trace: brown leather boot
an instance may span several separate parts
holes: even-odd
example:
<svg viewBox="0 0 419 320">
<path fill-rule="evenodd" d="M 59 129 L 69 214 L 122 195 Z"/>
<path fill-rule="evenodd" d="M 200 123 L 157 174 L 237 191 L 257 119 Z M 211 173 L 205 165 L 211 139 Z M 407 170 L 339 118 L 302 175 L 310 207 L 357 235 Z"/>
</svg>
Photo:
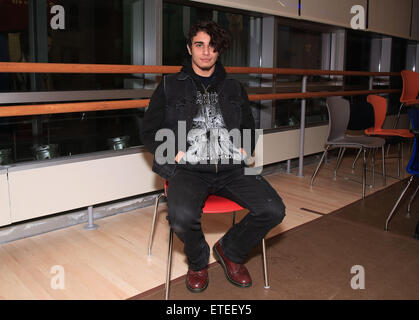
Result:
<svg viewBox="0 0 419 320">
<path fill-rule="evenodd" d="M 235 285 L 242 287 L 249 287 L 253 284 L 249 273 L 246 267 L 242 264 L 237 264 L 233 262 L 226 258 L 221 248 L 220 240 L 213 247 L 214 252 L 219 260 L 225 272 L 226 276 L 229 281 Z"/>
<path fill-rule="evenodd" d="M 186 280 L 186 286 L 190 291 L 195 293 L 199 293 L 203 291 L 207 288 L 209 280 L 208 275 L 208 269 L 207 267 L 199 271 L 194 271 L 190 269 L 189 268 L 187 273 Z"/>
</svg>

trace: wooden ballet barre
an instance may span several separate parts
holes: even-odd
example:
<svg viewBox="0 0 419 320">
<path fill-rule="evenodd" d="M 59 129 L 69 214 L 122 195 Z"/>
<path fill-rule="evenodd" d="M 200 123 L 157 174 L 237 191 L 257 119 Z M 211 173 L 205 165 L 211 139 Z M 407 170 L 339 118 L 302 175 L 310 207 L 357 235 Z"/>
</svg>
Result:
<svg viewBox="0 0 419 320">
<path fill-rule="evenodd" d="M 175 73 L 180 71 L 181 66 L 160 66 L 126 65 L 88 64 L 44 63 L 18 63 L 0 62 L 0 73 L 64 73 L 87 74 L 121 74 L 125 73 L 132 74 L 158 74 Z M 105 101 L 45 104 L 0 106 L 0 117 L 66 113 L 140 108 L 148 106 L 150 99 L 133 99 L 131 100 Z M 373 72 L 351 71 L 318 70 L 308 69 L 265 68 L 244 67 L 226 67 L 227 73 L 240 74 L 259 74 L 300 75 L 304 76 L 311 75 L 373 76 L 400 76 L 402 73 L 392 72 Z M 385 89 L 381 90 L 336 91 L 292 93 L 254 94 L 249 95 L 249 100 L 253 101 L 268 100 L 280 100 L 295 99 L 318 98 L 332 96 L 342 96 L 387 93 L 400 93 L 399 89 Z"/>
<path fill-rule="evenodd" d="M 142 108 L 148 106 L 150 99 L 142 99 L 140 100 L 128 100 L 108 101 L 88 102 L 66 103 L 30 105 L 0 106 L 0 117 L 25 116 L 33 115 L 50 114 L 69 113 L 78 112 L 101 111 L 114 110 Z"/>
<path fill-rule="evenodd" d="M 0 117 L 23 116 L 47 114 L 53 114 L 79 112 L 100 111 L 126 109 L 131 109 L 147 107 L 151 99 L 136 99 L 132 100 L 105 101 L 89 102 L 65 103 L 29 105 L 0 106 Z M 271 100 L 304 99 L 307 98 L 318 98 L 332 96 L 338 96 L 361 95 L 384 93 L 397 93 L 401 91 L 397 89 L 385 89 L 381 90 L 370 90 L 348 91 L 315 92 L 297 93 L 260 94 L 252 94 L 248 96 L 250 101 Z"/>
<path fill-rule="evenodd" d="M 181 71 L 181 66 L 127 65 L 90 64 L 77 64 L 55 63 L 38 63 L 0 62 L 0 73 L 69 73 L 96 74 L 94 73 L 122 74 L 126 73 L 131 74 L 158 74 L 175 73 Z M 330 75 L 353 76 L 401 76 L 401 72 L 374 72 L 352 71 L 321 70 L 311 69 L 272 68 L 245 67 L 225 67 L 227 73 L 236 74 L 268 74 L 291 75 Z"/>
<path fill-rule="evenodd" d="M 390 93 L 398 93 L 402 91 L 399 89 L 376 89 L 374 90 L 368 90 L 346 91 L 328 91 L 316 92 L 294 93 L 288 93 L 266 94 L 255 94 L 249 95 L 249 101 L 268 100 L 282 100 L 295 99 L 318 98 L 334 96 L 342 96 L 365 95 L 371 94 Z"/>
</svg>

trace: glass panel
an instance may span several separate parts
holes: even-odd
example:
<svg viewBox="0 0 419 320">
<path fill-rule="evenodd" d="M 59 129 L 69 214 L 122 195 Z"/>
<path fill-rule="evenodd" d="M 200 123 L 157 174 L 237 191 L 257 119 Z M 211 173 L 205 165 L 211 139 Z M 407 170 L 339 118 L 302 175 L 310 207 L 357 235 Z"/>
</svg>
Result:
<svg viewBox="0 0 419 320">
<path fill-rule="evenodd" d="M 143 0 L 86 1 L 66 0 L 41 2 L 15 1 L 0 1 L 0 17 L 14 17 L 7 20 L 0 19 L 0 61 L 25 61 L 44 62 L 42 57 L 45 52 L 49 63 L 106 64 L 143 64 L 144 49 L 143 38 L 143 26 L 135 27 L 136 22 L 143 21 Z M 140 145 L 139 130 L 144 109 L 108 111 L 0 118 L 0 151 L 0 160 L 1 164 L 43 159 L 122 148 Z M 62 91 L 75 90 L 131 89 L 136 82 L 136 88 L 144 86 L 143 75 L 118 74 L 114 75 L 44 74 L 11 74 L 0 74 L 0 92 Z M 50 13 L 51 6 L 58 4 L 64 11 L 63 29 L 52 29 L 52 22 L 57 13 Z M 31 28 L 30 21 L 41 21 Z M 2 160 L 2 154 L 6 154 L 6 160 Z"/>
<path fill-rule="evenodd" d="M 301 120 L 301 99 L 294 99 L 292 100 L 277 100 L 276 104 L 275 123 L 275 128 L 282 127 L 299 127 Z M 327 110 L 325 101 L 324 97 L 319 99 L 306 99 L 306 116 L 305 120 L 306 124 L 322 124 L 328 121 L 328 117 Z"/>
<path fill-rule="evenodd" d="M 278 25 L 278 45 L 277 58 L 279 68 L 319 69 L 321 69 L 322 65 L 322 33 L 320 32 L 313 31 L 286 26 Z"/>
<path fill-rule="evenodd" d="M 392 38 L 391 63 L 391 72 L 400 72 L 406 69 L 407 56 L 408 44 L 408 40 L 399 38 Z M 387 114 L 397 114 L 399 110 L 400 104 L 400 94 L 390 94 L 389 97 L 388 107 Z M 403 88 L 403 82 L 401 77 L 390 77 L 390 84 L 391 88 Z M 402 112 L 407 112 L 406 108 Z"/>
<path fill-rule="evenodd" d="M 314 28 L 300 28 L 284 25 L 278 25 L 278 39 L 277 64 L 279 68 L 312 69 L 330 69 L 330 59 L 326 59 L 331 55 L 331 34 L 325 30 L 320 30 L 318 25 L 314 23 L 310 23 Z M 275 127 L 291 127 L 300 125 L 301 115 L 301 99 L 295 99 L 291 100 L 275 100 Z M 322 123 L 327 120 L 327 110 L 325 106 L 324 99 L 306 99 L 306 124 L 313 124 Z M 298 75 L 277 76 L 276 88 L 276 92 L 301 92 L 302 88 L 302 76 Z M 329 76 L 308 76 L 307 81 L 307 91 L 328 91 L 337 90 L 336 85 Z"/>
<path fill-rule="evenodd" d="M 195 7 L 170 3 L 163 3 L 163 65 L 180 65 L 190 58 L 187 48 L 187 40 L 189 29 L 195 22 L 203 20 L 211 20 L 215 21 L 223 28 L 229 32 L 232 38 L 232 42 L 230 48 L 224 52 L 219 58 L 224 66 L 260 67 L 261 48 L 261 18 L 247 15 L 233 13 L 229 11 L 215 10 L 209 8 Z M 262 81 L 260 75 L 238 74 L 232 74 L 228 76 L 240 81 L 247 87 L 260 87 Z M 260 114 L 260 103 L 251 103 L 252 111 L 257 125 L 259 124 Z"/>
<path fill-rule="evenodd" d="M 260 18 L 205 8 L 185 6 L 171 3 L 164 3 L 163 8 L 163 65 L 179 65 L 184 61 L 190 57 L 186 47 L 189 28 L 196 22 L 202 20 L 213 20 L 230 33 L 232 40 L 231 47 L 220 56 L 221 62 L 226 66 L 249 66 L 252 50 L 257 50 L 260 56 L 261 47 L 260 44 L 261 34 L 255 29 L 257 24 L 260 23 Z M 252 42 L 256 42 L 260 46 L 252 47 Z"/>
<path fill-rule="evenodd" d="M 30 62 L 29 37 L 29 13 L 28 1 L 17 1 L 10 0 L 6 1 L 0 1 L 0 61 L 5 62 Z M 0 73 L 0 92 L 17 91 L 25 91 L 30 89 L 29 77 L 25 74 L 14 74 Z"/>
<path fill-rule="evenodd" d="M 65 8 L 66 18 L 65 30 L 53 30 L 49 27 L 48 38 L 48 61 L 54 63 L 109 64 L 131 64 L 133 59 L 133 16 L 136 0 L 100 1 L 96 0 L 91 1 L 61 0 L 60 4 Z M 71 75 L 54 74 L 49 76 L 48 90 L 78 90 L 101 89 L 120 89 L 125 88 L 125 83 L 134 76 L 128 75 Z"/>
<path fill-rule="evenodd" d="M 416 71 L 416 62 L 417 48 L 418 46 L 416 42 L 412 42 L 414 43 L 409 43 L 406 50 L 406 64 L 405 69 L 407 70 Z"/>
<path fill-rule="evenodd" d="M 360 32 L 352 30 L 347 30 L 346 51 L 346 63 L 345 70 L 352 71 L 369 71 L 371 66 L 370 60 L 371 58 L 371 45 L 372 37 L 368 34 L 364 32 Z M 369 89 L 369 77 L 345 76 L 345 90 L 350 90 Z"/>
</svg>

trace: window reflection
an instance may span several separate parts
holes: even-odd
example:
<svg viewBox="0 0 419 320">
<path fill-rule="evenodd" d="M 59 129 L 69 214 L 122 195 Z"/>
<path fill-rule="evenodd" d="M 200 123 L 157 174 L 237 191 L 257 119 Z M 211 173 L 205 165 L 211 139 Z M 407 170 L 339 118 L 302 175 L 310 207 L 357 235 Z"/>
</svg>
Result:
<svg viewBox="0 0 419 320">
<path fill-rule="evenodd" d="M 280 68 L 307 69 L 330 69 L 330 41 L 331 33 L 326 27 L 311 23 L 311 29 L 278 24 L 277 65 Z M 301 99 L 295 99 L 291 100 L 275 100 L 275 114 L 274 127 L 292 127 L 300 125 L 301 117 Z M 306 124 L 310 124 L 321 123 L 327 120 L 327 112 L 324 99 L 306 99 Z M 301 92 L 302 88 L 302 76 L 298 75 L 282 75 L 276 77 L 276 92 Z M 328 76 L 311 76 L 307 76 L 307 91 L 337 90 L 335 82 Z"/>
<path fill-rule="evenodd" d="M 239 14 L 233 12 L 209 9 L 204 7 L 195 7 L 169 3 L 164 3 L 163 8 L 163 65 L 179 65 L 185 62 L 190 57 L 186 47 L 188 32 L 191 25 L 200 20 L 213 20 L 230 33 L 232 40 L 231 46 L 219 57 L 224 66 L 260 67 L 262 45 L 261 36 L 262 38 L 261 18 L 249 15 Z M 260 87 L 262 80 L 259 75 L 239 74 L 232 74 L 228 76 L 241 81 L 248 88 Z M 259 102 L 252 102 L 250 105 L 255 119 L 256 125 L 259 126 L 260 112 L 261 108 Z"/>
<path fill-rule="evenodd" d="M 200 20 L 214 20 L 230 33 L 232 40 L 231 47 L 222 54 L 220 58 L 222 63 L 226 66 L 260 66 L 255 64 L 250 60 L 251 55 L 256 55 L 259 59 L 261 50 L 261 31 L 259 26 L 261 18 L 228 12 L 198 7 L 193 7 L 169 3 L 164 3 L 163 10 L 163 65 L 179 65 L 190 57 L 186 48 L 188 32 L 191 25 Z"/>
<path fill-rule="evenodd" d="M 17 62 L 42 62 L 63 63 L 100 64 L 143 64 L 139 57 L 143 57 L 142 28 L 134 28 L 134 22 L 142 19 L 143 0 L 88 1 L 66 0 L 56 0 L 44 2 L 38 1 L 21 5 L 19 10 L 7 1 L 0 1 L 0 15 L 9 19 L 0 19 L 0 61 Z M 142 145 L 139 136 L 139 128 L 144 110 L 120 110 L 101 112 L 76 113 L 0 118 L 0 161 L 2 165 L 11 163 L 68 156 Z M 143 75 L 111 74 L 5 74 L 0 74 L 0 93 L 17 92 L 26 93 L 66 91 L 74 91 L 73 101 L 77 102 L 77 90 L 102 90 L 131 89 L 134 82 L 137 89 L 144 84 Z M 65 28 L 55 30 L 50 27 L 49 22 L 51 18 L 50 7 L 55 4 L 60 4 L 65 10 Z M 38 95 L 36 104 L 42 104 L 42 95 Z M 31 27 L 30 21 L 35 19 L 39 25 Z M 117 94 L 112 99 L 118 99 Z"/>
</svg>

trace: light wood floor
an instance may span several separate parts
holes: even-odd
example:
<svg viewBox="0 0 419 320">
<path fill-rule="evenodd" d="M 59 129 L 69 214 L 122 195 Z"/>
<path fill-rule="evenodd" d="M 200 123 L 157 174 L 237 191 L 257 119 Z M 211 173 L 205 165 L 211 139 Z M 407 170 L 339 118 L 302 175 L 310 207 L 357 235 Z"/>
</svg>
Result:
<svg viewBox="0 0 419 320">
<path fill-rule="evenodd" d="M 126 299 L 160 285 L 164 283 L 167 254 L 168 226 L 165 217 L 166 204 L 162 204 L 155 234 L 152 256 L 147 256 L 147 245 L 153 211 L 153 207 L 146 208 L 94 221 L 100 227 L 94 231 L 88 231 L 79 225 L 0 245 L 0 299 Z M 355 171 L 351 170 L 353 155 L 346 155 L 336 179 L 333 178 L 334 160 L 322 167 L 312 189 L 308 185 L 316 164 L 304 167 L 304 177 L 296 177 L 296 169 L 291 175 L 282 172 L 265 176 L 282 197 L 287 208 L 285 221 L 269 233 L 268 237 L 275 235 L 318 218 L 361 198 L 361 162 L 359 161 Z M 231 214 L 211 214 L 203 216 L 203 228 L 210 247 L 221 237 L 231 224 Z M 180 242 L 175 238 L 172 272 L 172 279 L 185 274 L 187 267 Z M 377 169 L 375 187 L 367 189 L 367 195 L 383 188 L 381 176 L 381 161 L 376 160 Z M 54 271 L 57 266 L 61 269 L 64 289 L 52 289 L 58 274 Z M 387 164 L 387 174 L 397 177 L 396 159 L 388 159 Z M 387 176 L 387 186 L 400 180 Z M 371 183 L 369 171 L 367 183 Z M 406 159 L 401 172 L 405 171 Z M 212 254 L 210 262 L 215 262 Z M 243 216 L 244 212 L 238 215 Z"/>
</svg>

